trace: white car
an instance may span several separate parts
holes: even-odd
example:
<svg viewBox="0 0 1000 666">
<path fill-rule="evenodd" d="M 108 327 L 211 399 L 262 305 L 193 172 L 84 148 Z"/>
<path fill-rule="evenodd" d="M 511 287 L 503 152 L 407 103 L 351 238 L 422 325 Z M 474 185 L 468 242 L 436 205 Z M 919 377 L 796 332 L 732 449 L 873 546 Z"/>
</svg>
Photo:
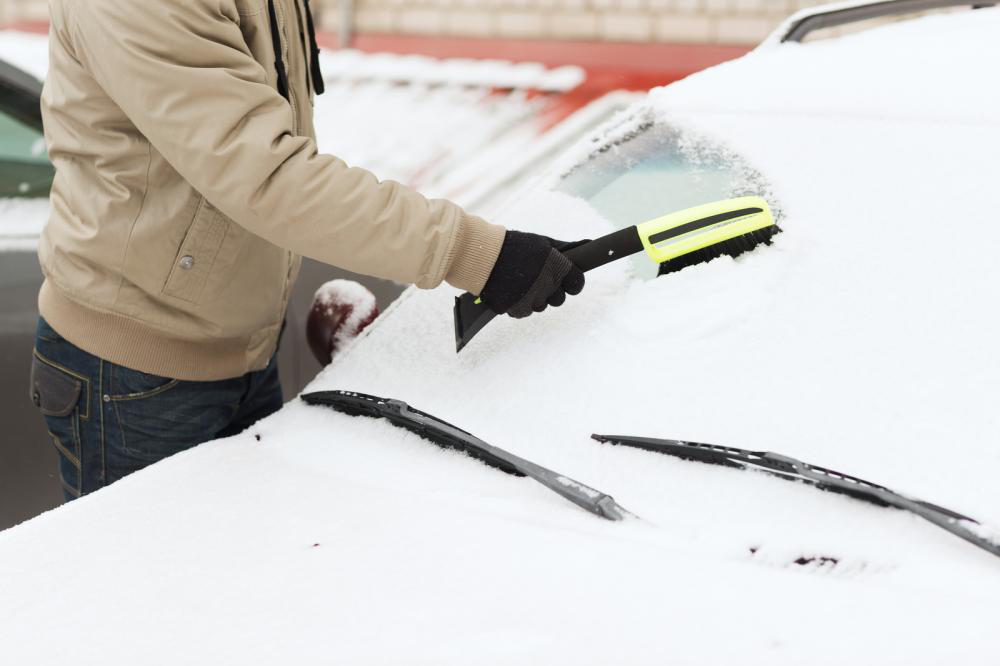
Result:
<svg viewBox="0 0 1000 666">
<path fill-rule="evenodd" d="M 398 399 L 556 474 L 517 477 L 391 423 L 295 402 L 242 435 L 197 447 L 0 535 L 0 664 L 296 663 L 391 664 L 995 664 L 1000 657 L 1000 558 L 915 515 L 746 470 L 728 469 L 593 441 L 596 434 L 678 439 L 782 454 L 862 478 L 977 519 L 979 525 L 951 516 L 940 525 L 971 527 L 981 544 L 999 543 L 990 525 L 1000 525 L 1000 387 L 996 149 L 1000 146 L 1000 90 L 993 81 L 1000 52 L 1000 8 L 939 14 L 806 44 L 780 38 L 871 13 L 948 4 L 919 1 L 843 4 L 798 15 L 754 53 L 656 91 L 577 146 L 544 185 L 515 198 L 499 221 L 569 240 L 592 237 L 692 204 L 737 194 L 760 193 L 779 211 L 782 230 L 773 245 L 659 278 L 643 258 L 614 262 L 589 274 L 587 288 L 563 307 L 520 321 L 499 317 L 456 355 L 449 290 L 408 291 L 318 377 L 308 390 L 341 390 Z M 584 509 L 590 488 L 605 508 L 607 520 Z"/>
</svg>

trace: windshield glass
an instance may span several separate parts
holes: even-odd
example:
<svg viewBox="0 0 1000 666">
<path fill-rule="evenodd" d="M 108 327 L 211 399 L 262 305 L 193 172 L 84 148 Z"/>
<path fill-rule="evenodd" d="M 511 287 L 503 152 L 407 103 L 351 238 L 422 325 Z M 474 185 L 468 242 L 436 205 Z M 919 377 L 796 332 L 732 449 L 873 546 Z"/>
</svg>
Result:
<svg viewBox="0 0 1000 666">
<path fill-rule="evenodd" d="M 615 139 L 606 141 L 584 161 L 565 173 L 555 190 L 584 199 L 605 219 L 618 229 L 639 224 L 673 212 L 716 201 L 748 195 L 767 195 L 769 188 L 764 178 L 733 152 L 661 122 L 646 121 Z M 643 279 L 657 277 L 658 267 L 644 256 L 629 258 L 634 274 Z"/>
<path fill-rule="evenodd" d="M 49 160 L 44 140 L 40 132 L 20 122 L 5 112 L 0 111 L 0 198 L 21 197 L 44 197 L 48 195 L 54 175 L 54 170 Z"/>
<path fill-rule="evenodd" d="M 692 138 L 663 123 L 646 123 L 620 140 L 607 144 L 565 175 L 556 189 L 583 199 L 618 228 L 641 223 L 675 211 L 718 200 L 749 194 L 762 194 L 762 178 L 731 152 Z"/>
</svg>

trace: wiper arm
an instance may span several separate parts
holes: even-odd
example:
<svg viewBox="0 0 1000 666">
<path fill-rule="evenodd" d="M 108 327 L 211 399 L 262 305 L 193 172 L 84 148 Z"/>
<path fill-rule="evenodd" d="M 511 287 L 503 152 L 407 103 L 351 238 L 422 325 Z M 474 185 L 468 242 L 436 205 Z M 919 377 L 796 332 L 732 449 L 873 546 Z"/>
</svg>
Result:
<svg viewBox="0 0 1000 666">
<path fill-rule="evenodd" d="M 580 507 L 600 517 L 615 521 L 621 520 L 629 513 L 617 504 L 612 497 L 563 475 L 531 462 L 485 442 L 467 432 L 431 415 L 412 408 L 406 402 L 346 391 L 322 391 L 302 395 L 306 404 L 327 406 L 349 415 L 382 418 L 444 448 L 459 450 L 491 467 L 515 476 L 531 478 Z"/>
<path fill-rule="evenodd" d="M 780 454 L 675 440 L 636 437 L 596 435 L 592 438 L 600 442 L 646 450 L 684 459 L 737 468 L 758 470 L 784 479 L 803 482 L 821 489 L 842 494 L 881 506 L 892 507 L 911 512 L 953 534 L 995 555 L 1000 556 L 1000 543 L 988 537 L 977 520 L 934 504 L 909 497 L 880 485 L 855 477 L 800 461 Z"/>
</svg>

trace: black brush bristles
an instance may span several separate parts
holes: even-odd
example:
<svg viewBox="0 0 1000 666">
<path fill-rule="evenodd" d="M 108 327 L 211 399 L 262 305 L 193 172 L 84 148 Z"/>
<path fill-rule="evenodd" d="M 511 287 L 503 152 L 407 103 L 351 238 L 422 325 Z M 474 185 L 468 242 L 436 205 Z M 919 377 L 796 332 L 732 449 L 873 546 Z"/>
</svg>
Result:
<svg viewBox="0 0 1000 666">
<path fill-rule="evenodd" d="M 726 255 L 734 258 L 763 244 L 770 245 L 774 236 L 782 230 L 775 225 L 748 233 L 689 253 L 660 264 L 659 276 L 677 272 L 687 267 L 705 263 L 722 256 Z"/>
</svg>

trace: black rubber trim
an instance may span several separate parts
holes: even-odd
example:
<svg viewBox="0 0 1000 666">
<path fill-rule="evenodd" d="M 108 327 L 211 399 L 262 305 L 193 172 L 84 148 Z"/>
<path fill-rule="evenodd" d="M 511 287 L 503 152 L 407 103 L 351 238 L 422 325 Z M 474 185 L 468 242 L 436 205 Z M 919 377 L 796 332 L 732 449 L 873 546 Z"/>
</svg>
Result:
<svg viewBox="0 0 1000 666">
<path fill-rule="evenodd" d="M 678 237 L 697 230 L 725 222 L 731 220 L 763 212 L 763 209 L 759 208 L 748 208 L 719 214 L 681 225 L 652 235 L 649 240 L 652 245 L 673 238 Z"/>
<path fill-rule="evenodd" d="M 811 33 L 818 30 L 846 25 L 872 19 L 901 15 L 931 10 L 968 6 L 974 9 L 993 7 L 997 3 L 971 2 L 967 0 L 888 0 L 865 5 L 813 14 L 805 17 L 791 26 L 786 34 L 781 38 L 781 42 L 801 42 Z"/>
</svg>

